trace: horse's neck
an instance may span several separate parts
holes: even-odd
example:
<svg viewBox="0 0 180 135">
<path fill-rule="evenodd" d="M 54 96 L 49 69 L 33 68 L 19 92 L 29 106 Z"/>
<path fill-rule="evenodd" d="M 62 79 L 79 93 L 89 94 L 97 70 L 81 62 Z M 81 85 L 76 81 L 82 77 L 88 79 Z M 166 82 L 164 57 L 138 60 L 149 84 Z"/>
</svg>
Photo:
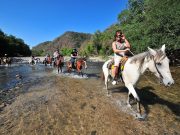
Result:
<svg viewBox="0 0 180 135">
<path fill-rule="evenodd" d="M 146 70 L 148 67 L 147 59 L 149 56 L 148 57 L 148 52 L 145 52 L 138 54 L 130 58 L 130 63 L 134 63 L 134 64 L 137 68 L 141 75 L 142 74 L 146 71 Z"/>
</svg>

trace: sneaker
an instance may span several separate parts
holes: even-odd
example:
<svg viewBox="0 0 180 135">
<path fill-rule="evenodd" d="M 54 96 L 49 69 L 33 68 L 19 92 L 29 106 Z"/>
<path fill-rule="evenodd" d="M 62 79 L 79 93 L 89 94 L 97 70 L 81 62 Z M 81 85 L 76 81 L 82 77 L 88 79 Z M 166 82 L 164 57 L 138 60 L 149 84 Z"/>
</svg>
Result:
<svg viewBox="0 0 180 135">
<path fill-rule="evenodd" d="M 117 83 L 117 81 L 113 80 L 112 83 L 112 85 L 116 85 Z"/>
</svg>

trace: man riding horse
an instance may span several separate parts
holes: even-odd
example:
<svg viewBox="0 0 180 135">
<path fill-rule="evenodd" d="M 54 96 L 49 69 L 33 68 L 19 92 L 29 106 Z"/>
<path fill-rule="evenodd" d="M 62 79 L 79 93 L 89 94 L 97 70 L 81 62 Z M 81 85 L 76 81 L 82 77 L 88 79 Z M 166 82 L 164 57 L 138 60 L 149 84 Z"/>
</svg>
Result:
<svg viewBox="0 0 180 135">
<path fill-rule="evenodd" d="M 72 51 L 71 56 L 71 60 L 70 58 L 72 68 L 75 69 L 76 69 L 76 65 L 75 67 L 77 56 L 78 58 L 78 52 L 76 48 L 75 47 Z"/>
</svg>

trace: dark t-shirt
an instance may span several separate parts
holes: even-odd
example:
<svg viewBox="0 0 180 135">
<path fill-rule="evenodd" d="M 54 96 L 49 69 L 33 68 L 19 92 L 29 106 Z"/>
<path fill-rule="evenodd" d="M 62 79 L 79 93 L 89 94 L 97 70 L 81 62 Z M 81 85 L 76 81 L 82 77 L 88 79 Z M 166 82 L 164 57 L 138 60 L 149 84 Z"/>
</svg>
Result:
<svg viewBox="0 0 180 135">
<path fill-rule="evenodd" d="M 77 56 L 77 52 L 72 52 L 72 54 L 71 52 L 72 56 Z"/>
</svg>

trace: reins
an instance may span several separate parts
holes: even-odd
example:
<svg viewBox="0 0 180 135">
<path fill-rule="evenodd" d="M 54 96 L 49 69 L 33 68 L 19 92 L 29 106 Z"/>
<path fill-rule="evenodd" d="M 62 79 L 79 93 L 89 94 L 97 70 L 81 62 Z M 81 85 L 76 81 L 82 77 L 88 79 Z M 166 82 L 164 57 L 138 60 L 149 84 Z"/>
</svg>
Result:
<svg viewBox="0 0 180 135">
<path fill-rule="evenodd" d="M 157 71 L 160 76 L 161 81 L 163 78 L 162 74 L 161 73 L 158 69 L 154 59 L 154 56 L 153 58 L 154 64 Z"/>
</svg>

